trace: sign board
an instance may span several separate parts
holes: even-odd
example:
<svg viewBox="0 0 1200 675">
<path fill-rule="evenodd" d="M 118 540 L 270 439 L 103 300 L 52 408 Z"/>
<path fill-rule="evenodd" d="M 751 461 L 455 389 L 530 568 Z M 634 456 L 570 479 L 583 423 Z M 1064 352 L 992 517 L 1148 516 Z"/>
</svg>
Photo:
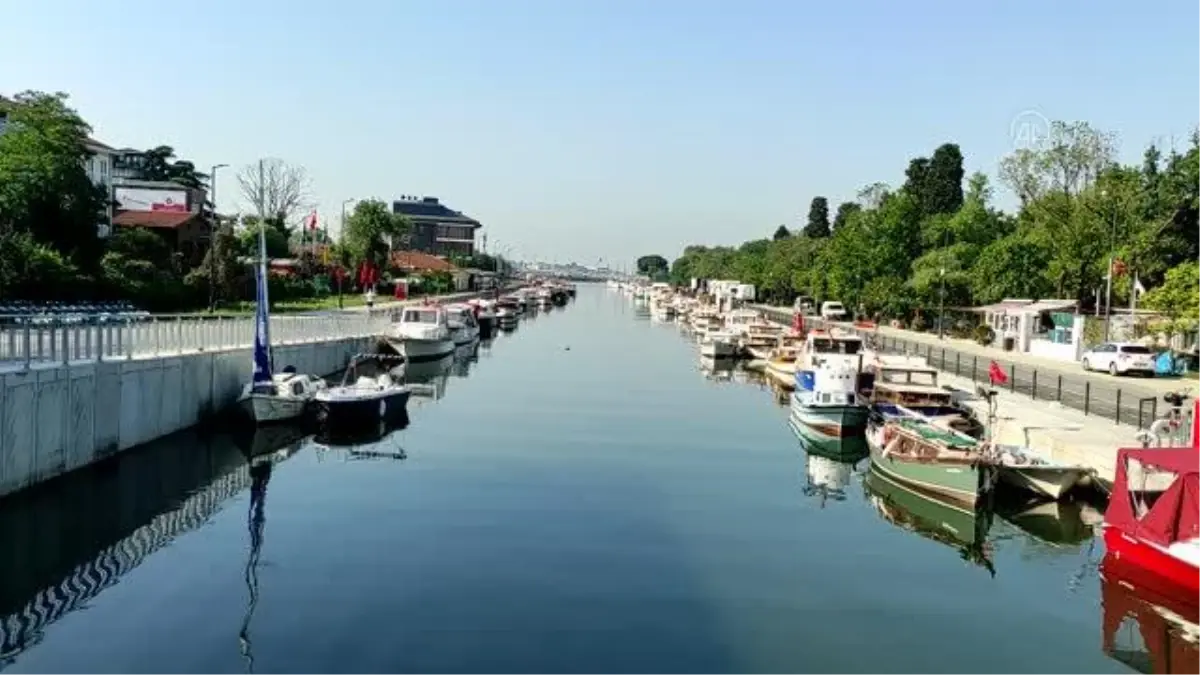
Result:
<svg viewBox="0 0 1200 675">
<path fill-rule="evenodd" d="M 148 211 L 185 212 L 189 211 L 186 191 L 181 190 L 116 187 L 114 196 L 119 209 L 129 211 Z"/>
</svg>

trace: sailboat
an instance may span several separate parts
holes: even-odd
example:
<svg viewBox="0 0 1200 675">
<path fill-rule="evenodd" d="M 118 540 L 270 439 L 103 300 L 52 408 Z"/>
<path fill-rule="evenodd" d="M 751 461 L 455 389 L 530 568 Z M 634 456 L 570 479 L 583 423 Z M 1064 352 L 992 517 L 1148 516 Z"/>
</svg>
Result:
<svg viewBox="0 0 1200 675">
<path fill-rule="evenodd" d="M 326 388 L 326 383 L 322 378 L 305 374 L 298 374 L 293 367 L 287 366 L 279 373 L 274 373 L 269 331 L 269 302 L 267 284 L 267 261 L 264 231 L 260 225 L 259 239 L 260 259 L 255 271 L 256 283 L 255 333 L 252 354 L 253 369 L 251 380 L 244 388 L 238 402 L 254 422 L 259 424 L 292 420 L 301 416 L 317 392 Z"/>
</svg>

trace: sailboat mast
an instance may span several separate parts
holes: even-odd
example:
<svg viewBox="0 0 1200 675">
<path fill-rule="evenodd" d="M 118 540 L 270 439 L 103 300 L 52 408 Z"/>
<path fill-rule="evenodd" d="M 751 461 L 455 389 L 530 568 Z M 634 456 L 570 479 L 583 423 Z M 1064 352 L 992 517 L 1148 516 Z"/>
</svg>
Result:
<svg viewBox="0 0 1200 675">
<path fill-rule="evenodd" d="M 273 352 L 271 348 L 269 325 L 268 264 L 265 240 L 265 197 L 264 160 L 260 159 L 258 163 L 258 178 L 259 192 L 257 205 L 259 225 L 259 276 L 260 282 L 259 297 L 260 307 L 255 309 L 262 317 L 263 340 L 265 344 L 269 373 L 274 373 Z"/>
</svg>

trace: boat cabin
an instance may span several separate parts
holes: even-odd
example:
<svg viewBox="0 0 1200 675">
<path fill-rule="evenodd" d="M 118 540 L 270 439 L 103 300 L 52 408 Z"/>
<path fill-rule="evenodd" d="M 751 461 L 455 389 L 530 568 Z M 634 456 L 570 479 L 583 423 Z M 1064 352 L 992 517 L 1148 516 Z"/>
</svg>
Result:
<svg viewBox="0 0 1200 675">
<path fill-rule="evenodd" d="M 856 355 L 862 352 L 863 340 L 858 336 L 851 333 L 833 333 L 821 330 L 814 330 L 809 333 L 806 342 L 807 351 L 814 354 Z"/>
</svg>

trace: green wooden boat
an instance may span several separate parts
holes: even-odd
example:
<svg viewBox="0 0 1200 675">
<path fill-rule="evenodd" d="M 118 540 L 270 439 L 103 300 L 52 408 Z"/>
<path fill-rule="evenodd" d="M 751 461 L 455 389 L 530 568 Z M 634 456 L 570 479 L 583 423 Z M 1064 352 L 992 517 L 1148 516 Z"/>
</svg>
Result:
<svg viewBox="0 0 1200 675">
<path fill-rule="evenodd" d="M 963 559 L 985 568 L 994 576 L 995 572 L 986 543 L 988 533 L 994 520 L 991 499 L 983 499 L 971 509 L 943 498 L 938 494 L 913 488 L 895 481 L 873 466 L 865 473 L 864 488 L 868 500 L 885 520 L 902 528 L 914 532 L 923 537 L 955 548 Z"/>
<path fill-rule="evenodd" d="M 982 495 L 990 493 L 996 481 L 997 469 L 973 438 L 946 428 L 941 428 L 919 418 L 897 418 L 888 421 L 868 431 L 867 438 L 870 449 L 872 466 L 892 480 L 912 488 L 933 494 L 969 509 L 975 506 Z"/>
</svg>

